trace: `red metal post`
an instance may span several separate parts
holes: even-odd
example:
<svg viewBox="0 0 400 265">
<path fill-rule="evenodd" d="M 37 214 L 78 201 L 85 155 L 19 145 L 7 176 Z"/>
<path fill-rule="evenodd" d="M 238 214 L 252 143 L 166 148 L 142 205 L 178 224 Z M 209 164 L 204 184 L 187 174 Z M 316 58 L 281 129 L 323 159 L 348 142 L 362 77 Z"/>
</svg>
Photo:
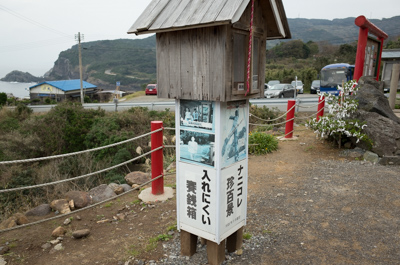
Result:
<svg viewBox="0 0 400 265">
<path fill-rule="evenodd" d="M 285 138 L 292 138 L 293 136 L 294 121 L 295 109 L 295 105 L 296 101 L 294 100 L 288 100 L 287 112 L 286 119 L 285 134 Z"/>
<path fill-rule="evenodd" d="M 320 96 L 318 100 L 318 109 L 316 118 L 318 122 L 321 116 L 322 117 L 324 114 L 325 101 L 325 97 L 321 96 Z"/>
<path fill-rule="evenodd" d="M 358 81 L 359 79 L 363 74 L 365 58 L 365 50 L 367 45 L 368 33 L 368 28 L 364 28 L 360 27 L 359 32 L 359 36 L 357 48 L 356 59 L 356 60 L 353 79 Z"/>
<path fill-rule="evenodd" d="M 379 58 L 377 66 L 377 70 L 376 81 L 379 81 L 380 68 L 381 64 L 382 55 L 384 42 L 384 38 L 383 37 L 379 37 L 378 39 L 380 42 L 380 49 L 378 54 Z"/>
<path fill-rule="evenodd" d="M 158 150 L 151 153 L 151 169 L 152 179 L 153 179 L 163 174 L 163 149 Z M 163 145 L 163 131 L 161 131 L 151 134 L 151 150 L 156 149 Z M 163 177 L 152 182 L 152 195 L 159 195 L 164 193 Z M 163 121 L 151 121 L 151 131 L 154 131 L 163 128 Z"/>
</svg>

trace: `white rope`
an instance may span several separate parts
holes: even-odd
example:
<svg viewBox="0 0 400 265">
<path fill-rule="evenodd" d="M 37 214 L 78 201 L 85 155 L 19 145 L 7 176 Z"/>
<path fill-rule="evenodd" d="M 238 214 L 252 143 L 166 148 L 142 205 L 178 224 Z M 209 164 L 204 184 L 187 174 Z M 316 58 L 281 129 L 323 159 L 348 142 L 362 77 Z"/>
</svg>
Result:
<svg viewBox="0 0 400 265">
<path fill-rule="evenodd" d="M 275 121 L 280 119 L 286 115 L 294 108 L 295 108 L 296 104 L 294 105 L 288 110 L 283 114 L 280 116 L 274 119 L 268 119 L 270 120 L 263 119 L 259 117 L 255 116 L 255 115 L 250 113 L 250 116 L 252 116 L 260 120 L 268 122 Z"/>
<path fill-rule="evenodd" d="M 159 150 L 163 148 L 163 146 L 161 146 L 157 148 L 139 156 L 132 159 L 111 167 L 94 172 L 83 175 L 76 177 L 57 181 L 53 182 L 45 183 L 36 185 L 28 186 L 21 187 L 8 189 L 0 190 L 0 194 L 1 193 L 16 191 L 35 188 L 43 187 L 53 185 L 59 184 L 65 182 L 72 181 L 83 178 L 98 174 L 127 164 L 139 159 L 155 151 Z"/>
<path fill-rule="evenodd" d="M 144 183 L 139 186 L 113 197 L 97 203 L 91 205 L 84 208 L 79 209 L 72 211 L 69 213 L 63 214 L 53 217 L 26 224 L 21 225 L 6 229 L 2 230 L 0 230 L 0 234 L 1 233 L 17 229 L 34 225 L 48 221 L 56 219 L 70 215 L 75 214 L 82 211 L 87 210 L 94 207 L 106 202 L 113 200 L 127 194 L 144 186 L 164 176 L 165 175 L 160 175 Z M 172 174 L 166 174 L 165 176 L 170 175 L 174 175 Z"/>
<path fill-rule="evenodd" d="M 316 115 L 320 112 L 324 110 L 323 108 L 321 109 L 315 113 L 311 114 L 310 116 L 302 117 L 298 117 L 298 119 L 308 119 Z"/>
<path fill-rule="evenodd" d="M 65 154 L 52 156 L 35 158 L 29 159 L 20 160 L 8 161 L 0 161 L 0 165 L 9 164 L 22 163 L 39 161 L 53 159 L 66 157 L 81 154 L 100 150 L 130 142 L 144 137 L 163 130 L 163 128 L 161 128 L 156 130 L 133 138 L 116 143 L 105 146 L 95 148 L 76 152 Z"/>
<path fill-rule="evenodd" d="M 292 118 L 290 119 L 280 123 L 272 124 L 257 124 L 249 123 L 250 125 L 261 126 L 275 126 L 285 124 L 290 121 L 294 120 L 296 118 Z"/>
</svg>

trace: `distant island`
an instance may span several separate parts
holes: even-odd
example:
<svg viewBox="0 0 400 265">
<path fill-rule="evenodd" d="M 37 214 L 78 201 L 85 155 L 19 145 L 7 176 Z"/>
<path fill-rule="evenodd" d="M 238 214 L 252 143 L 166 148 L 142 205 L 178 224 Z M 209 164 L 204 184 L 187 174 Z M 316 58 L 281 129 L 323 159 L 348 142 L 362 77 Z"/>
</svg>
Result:
<svg viewBox="0 0 400 265">
<path fill-rule="evenodd" d="M 1 81 L 8 82 L 18 82 L 25 83 L 36 82 L 40 82 L 44 81 L 44 78 L 37 77 L 27 72 L 17 71 L 19 70 L 14 70 L 6 75 L 6 76 L 0 79 Z"/>
</svg>

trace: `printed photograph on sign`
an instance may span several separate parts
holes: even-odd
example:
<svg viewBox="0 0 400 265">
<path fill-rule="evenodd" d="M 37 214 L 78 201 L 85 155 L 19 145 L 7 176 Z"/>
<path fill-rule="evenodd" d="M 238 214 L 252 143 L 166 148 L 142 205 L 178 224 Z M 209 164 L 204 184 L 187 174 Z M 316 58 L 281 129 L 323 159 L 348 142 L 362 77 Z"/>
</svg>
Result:
<svg viewBox="0 0 400 265">
<path fill-rule="evenodd" d="M 180 124 L 181 128 L 187 127 L 188 128 L 197 128 L 201 129 L 214 131 L 214 102 L 204 101 L 182 100 L 180 102 Z"/>
<path fill-rule="evenodd" d="M 221 116 L 222 145 L 221 155 L 222 159 L 222 168 L 244 159 L 247 157 L 246 151 L 247 139 L 248 132 L 247 131 L 247 125 L 248 107 L 245 101 L 238 101 L 236 102 L 231 102 L 225 103 L 227 108 L 222 108 L 221 112 Z"/>
<path fill-rule="evenodd" d="M 180 130 L 180 157 L 181 161 L 190 162 L 211 166 L 214 166 L 215 154 L 215 135 L 186 130 Z"/>
</svg>

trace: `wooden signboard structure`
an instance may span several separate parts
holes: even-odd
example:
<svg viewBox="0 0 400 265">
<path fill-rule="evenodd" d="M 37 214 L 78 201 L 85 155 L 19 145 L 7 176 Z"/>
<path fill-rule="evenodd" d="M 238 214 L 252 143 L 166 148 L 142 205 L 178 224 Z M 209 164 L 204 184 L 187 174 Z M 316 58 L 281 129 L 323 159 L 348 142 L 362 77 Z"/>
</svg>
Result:
<svg viewBox="0 0 400 265">
<path fill-rule="evenodd" d="M 190 255 L 195 253 L 197 236 L 207 240 L 208 259 L 210 264 L 220 264 L 224 258 L 225 240 L 229 252 L 241 247 L 243 228 L 246 223 L 247 195 L 249 112 L 249 99 L 263 97 L 265 78 L 266 41 L 270 39 L 287 39 L 291 37 L 283 5 L 281 0 L 216 0 L 200 1 L 178 0 L 153 0 L 128 31 L 128 33 L 141 34 L 156 33 L 157 51 L 157 74 L 158 98 L 176 99 L 176 134 L 177 180 L 177 225 L 181 232 L 181 254 Z"/>
<path fill-rule="evenodd" d="M 360 27 L 359 32 L 359 36 L 357 48 L 355 68 L 354 71 L 354 79 L 358 81 L 361 76 L 369 76 L 374 77 L 378 82 L 381 62 L 381 58 L 384 40 L 388 38 L 388 35 L 376 26 L 363 16 L 360 16 L 355 19 L 355 24 Z M 375 35 L 378 39 L 369 36 L 370 34 Z"/>
</svg>

